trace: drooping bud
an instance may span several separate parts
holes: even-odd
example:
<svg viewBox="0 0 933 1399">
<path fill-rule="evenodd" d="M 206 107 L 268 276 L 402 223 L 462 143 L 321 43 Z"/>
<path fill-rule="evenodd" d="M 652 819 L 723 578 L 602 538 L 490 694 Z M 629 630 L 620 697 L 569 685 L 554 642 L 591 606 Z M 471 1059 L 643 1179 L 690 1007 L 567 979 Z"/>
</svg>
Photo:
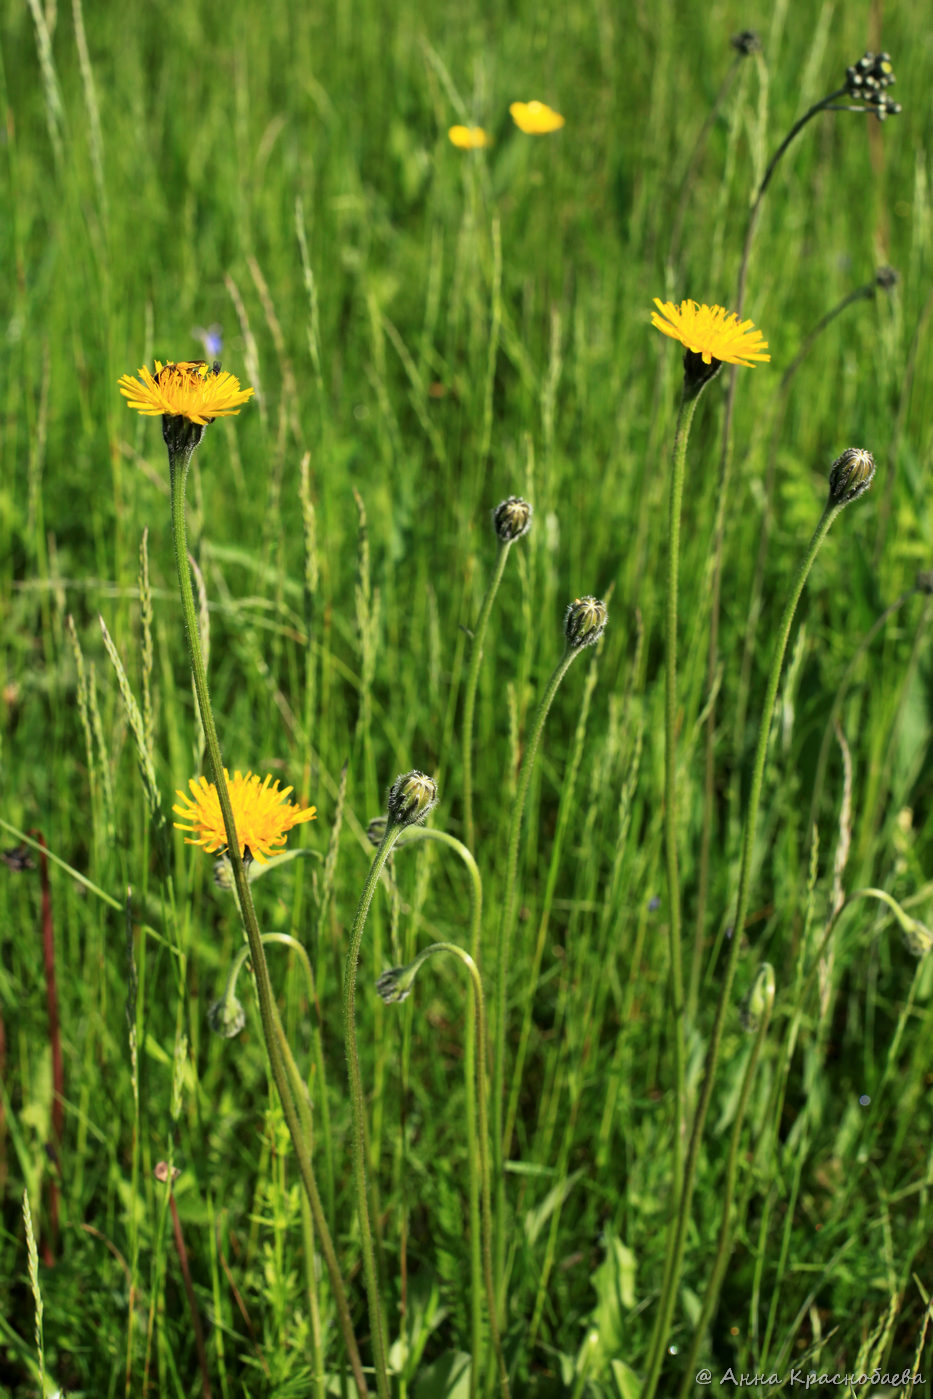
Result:
<svg viewBox="0 0 933 1399">
<path fill-rule="evenodd" d="M 493 513 L 494 527 L 499 540 L 504 543 L 510 543 L 527 533 L 531 525 L 533 510 L 529 502 L 517 496 L 510 496 L 496 507 Z"/>
<path fill-rule="evenodd" d="M 378 848 L 382 843 L 388 823 L 386 815 L 382 815 L 374 818 L 368 823 L 366 835 L 369 842 L 373 847 Z"/>
<path fill-rule="evenodd" d="M 211 1030 L 226 1038 L 233 1038 L 244 1028 L 246 1021 L 246 1013 L 242 1004 L 233 992 L 226 992 L 221 998 L 212 1004 L 208 1011 L 208 1022 Z"/>
<path fill-rule="evenodd" d="M 886 290 L 890 290 L 899 282 L 899 274 L 895 269 L 887 265 L 877 268 L 875 279 L 876 285 L 881 289 Z"/>
<path fill-rule="evenodd" d="M 592 596 L 577 599 L 569 605 L 565 617 L 564 632 L 568 647 L 574 650 L 596 643 L 605 629 L 608 618 L 607 608 L 602 601 Z"/>
<path fill-rule="evenodd" d="M 849 448 L 844 451 L 832 466 L 829 477 L 829 491 L 831 503 L 838 506 L 845 505 L 852 502 L 867 491 L 875 473 L 875 464 L 872 454 L 864 449 Z"/>
<path fill-rule="evenodd" d="M 398 777 L 389 790 L 387 801 L 387 817 L 390 825 L 405 827 L 422 821 L 438 800 L 437 786 L 433 778 L 422 772 L 415 770 Z"/>
<path fill-rule="evenodd" d="M 416 972 L 420 963 L 416 962 L 406 967 L 397 967 L 389 969 L 380 976 L 376 983 L 377 992 L 386 1004 L 400 1003 L 406 999 L 412 989 Z"/>
</svg>

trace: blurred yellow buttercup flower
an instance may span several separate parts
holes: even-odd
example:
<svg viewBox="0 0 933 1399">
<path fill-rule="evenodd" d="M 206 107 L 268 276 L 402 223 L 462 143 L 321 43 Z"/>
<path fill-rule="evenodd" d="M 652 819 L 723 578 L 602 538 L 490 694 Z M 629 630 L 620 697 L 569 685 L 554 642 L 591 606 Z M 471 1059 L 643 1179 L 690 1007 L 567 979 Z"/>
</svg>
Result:
<svg viewBox="0 0 933 1399">
<path fill-rule="evenodd" d="M 530 102 L 513 102 L 509 109 L 513 119 L 521 131 L 527 134 L 548 134 L 565 126 L 565 117 L 536 99 Z"/>
<path fill-rule="evenodd" d="M 678 305 L 653 298 L 658 311 L 652 313 L 652 324 L 664 334 L 679 341 L 687 350 L 700 355 L 705 365 L 710 365 L 714 361 L 754 368 L 755 362 L 769 362 L 768 344 L 750 320 L 740 322 L 737 315 L 717 305 L 710 306 L 685 299 Z"/>
<path fill-rule="evenodd" d="M 286 843 L 286 833 L 295 825 L 315 819 L 316 807 L 300 808 L 286 799 L 293 789 L 289 786 L 280 790 L 278 781 L 267 776 L 263 779 L 249 772 L 244 776 L 237 770 L 232 780 L 224 769 L 242 857 L 246 849 L 261 863 Z M 189 779 L 190 797 L 180 790 L 176 794 L 182 803 L 173 807 L 173 813 L 184 819 L 174 822 L 176 829 L 192 832 L 186 843 L 202 846 L 208 854 L 227 849 L 227 839 L 216 786 L 203 777 Z"/>
<path fill-rule="evenodd" d="M 453 125 L 448 132 L 449 139 L 454 146 L 460 149 L 481 149 L 491 145 L 491 138 L 482 127 L 470 127 L 462 125 Z"/>
<path fill-rule="evenodd" d="M 181 417 L 201 426 L 211 423 L 215 418 L 237 414 L 242 406 L 255 392 L 252 388 L 242 389 L 235 376 L 203 361 L 163 362 L 156 360 L 154 374 L 145 366 L 139 369 L 137 379 L 127 373 L 119 379 L 119 388 L 129 406 L 145 416 Z"/>
</svg>

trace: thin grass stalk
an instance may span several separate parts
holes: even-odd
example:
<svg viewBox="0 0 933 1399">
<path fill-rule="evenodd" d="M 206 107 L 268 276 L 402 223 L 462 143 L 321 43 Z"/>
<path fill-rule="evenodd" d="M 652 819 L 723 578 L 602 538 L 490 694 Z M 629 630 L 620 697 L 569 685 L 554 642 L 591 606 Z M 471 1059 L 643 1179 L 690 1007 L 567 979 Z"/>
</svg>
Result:
<svg viewBox="0 0 933 1399">
<path fill-rule="evenodd" d="M 568 646 L 550 678 L 534 719 L 522 763 L 510 828 L 503 902 L 496 962 L 494 1061 L 493 1068 L 494 1128 L 493 1141 L 494 1153 L 493 1164 L 496 1181 L 495 1226 L 495 1269 L 497 1281 L 497 1308 L 500 1325 L 504 1325 L 506 1297 L 505 1260 L 505 1159 L 508 1149 L 504 1134 L 505 1052 L 507 1005 L 507 975 L 511 957 L 511 945 L 514 929 L 520 839 L 524 812 L 538 748 L 546 719 L 560 684 L 579 649 Z"/>
<path fill-rule="evenodd" d="M 379 1399 L 390 1399 L 383 1319 L 369 1208 L 366 1169 L 366 1147 L 363 1090 L 356 1031 L 356 989 L 359 954 L 363 932 L 372 897 L 389 854 L 403 828 L 390 819 L 373 861 L 363 889 L 350 934 L 344 978 L 344 1013 L 345 1045 L 350 1091 L 352 1119 L 352 1157 L 363 1265 L 370 1317 L 371 1339 Z"/>
<path fill-rule="evenodd" d="M 730 1141 L 722 1189 L 723 1209 L 712 1270 L 709 1276 L 690 1346 L 683 1364 L 684 1375 L 678 1399 L 685 1399 L 696 1386 L 696 1363 L 699 1349 L 716 1306 L 726 1268 L 732 1253 L 732 1218 L 738 1155 L 745 1117 L 759 1059 L 770 1024 L 774 998 L 774 978 L 772 968 L 766 967 L 768 981 L 764 989 L 764 1008 L 760 1016 L 755 1037 L 745 1070 Z"/>
<path fill-rule="evenodd" d="M 223 765 L 202 656 L 187 552 L 185 506 L 185 487 L 194 447 L 188 446 L 169 453 L 173 542 L 190 663 L 205 739 L 209 766 L 221 809 L 238 902 L 248 942 L 263 1031 L 273 1080 L 280 1099 L 332 1283 L 339 1322 L 359 1396 L 368 1393 L 341 1273 L 328 1228 L 281 1049 L 277 1012 L 260 932 L 240 847 Z"/>
<path fill-rule="evenodd" d="M 476 693 L 485 637 L 492 609 L 504 571 L 509 551 L 515 540 L 500 540 L 495 568 L 485 594 L 472 640 L 469 666 L 464 695 L 462 734 L 463 793 L 464 809 L 464 833 L 466 846 L 472 850 L 475 845 L 475 831 L 473 804 L 472 749 Z"/>
<path fill-rule="evenodd" d="M 561 790 L 561 797 L 544 894 L 544 899 L 530 971 L 527 978 L 527 989 L 520 1033 L 511 1078 L 504 1133 L 506 1143 L 511 1142 L 518 1110 L 518 1101 L 531 1032 L 534 999 L 538 985 L 553 898 L 555 893 L 565 837 L 573 808 L 576 783 L 582 756 L 591 701 L 597 678 L 596 666 L 591 666 L 587 677 L 570 760 Z"/>
<path fill-rule="evenodd" d="M 887 621 L 912 597 L 922 589 L 916 586 L 906 591 L 885 609 L 877 618 L 862 640 L 850 659 L 836 692 L 824 732 L 814 772 L 812 795 L 807 828 L 812 829 L 817 817 L 835 725 L 839 719 L 856 668 Z"/>
<path fill-rule="evenodd" d="M 814 560 L 832 524 L 845 504 L 829 498 L 797 573 L 779 628 L 763 703 L 745 821 L 740 872 L 732 937 L 721 981 L 716 1013 L 706 1056 L 699 1099 L 691 1131 L 683 1182 L 669 1234 L 664 1280 L 649 1351 L 649 1360 L 641 1399 L 653 1399 L 657 1387 L 683 1263 L 687 1226 L 695 1186 L 700 1146 L 714 1086 L 726 1016 L 731 1003 L 731 991 L 741 949 L 744 923 L 748 904 L 752 858 L 770 730 L 785 653 L 796 609 Z"/>
</svg>

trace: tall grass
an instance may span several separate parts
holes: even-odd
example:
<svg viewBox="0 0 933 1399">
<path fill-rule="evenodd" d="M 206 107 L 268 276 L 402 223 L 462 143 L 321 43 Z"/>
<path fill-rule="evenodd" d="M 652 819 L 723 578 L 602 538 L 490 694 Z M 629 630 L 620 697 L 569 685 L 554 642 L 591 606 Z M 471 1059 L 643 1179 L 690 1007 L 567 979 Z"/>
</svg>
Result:
<svg viewBox="0 0 933 1399">
<path fill-rule="evenodd" d="M 257 392 L 239 418 L 216 421 L 189 474 L 188 529 L 196 601 L 225 763 L 277 776 L 320 814 L 252 889 L 278 1014 L 307 1093 L 314 1170 L 370 1388 L 374 1383 L 342 1021 L 349 932 L 373 855 L 365 834 L 396 774 L 422 768 L 441 793 L 429 826 L 468 843 L 483 880 L 480 934 L 470 870 L 432 838 L 388 858 L 364 924 L 355 997 L 366 1193 L 390 1392 L 413 1399 L 502 1392 L 487 1295 L 492 1290 L 513 1395 L 610 1397 L 691 1392 L 692 1373 L 928 1371 L 931 1130 L 929 463 L 933 446 L 929 38 L 905 7 L 823 6 L 806 19 L 780 4 L 739 66 L 728 38 L 750 21 L 740 7 L 520 5 L 505 13 L 418 6 L 87 8 L 37 0 L 10 13 L 1 42 L 0 600 L 2 604 L 0 1094 L 0 1392 L 127 1395 L 351 1393 L 351 1373 L 331 1286 L 266 1063 L 253 993 L 238 1038 L 211 1035 L 207 1016 L 243 946 L 235 898 L 169 822 L 174 791 L 205 766 L 175 587 L 168 477 L 158 423 L 127 412 L 115 380 L 147 361 L 199 357 L 198 327 L 222 326 L 224 364 Z M 743 301 L 774 357 L 737 381 L 727 491 L 719 494 L 726 375 L 707 386 L 694 418 L 684 476 L 673 781 L 685 980 L 681 1090 L 672 1020 L 664 795 L 667 500 L 681 358 L 648 324 L 652 296 L 731 304 L 753 195 L 782 136 L 868 46 L 892 52 L 900 117 L 821 112 L 778 165 L 760 209 Z M 489 1140 L 499 1220 L 492 1289 L 481 1279 L 477 1090 L 495 1087 L 495 1054 L 473 1056 L 474 994 L 454 958 L 434 958 L 403 1005 L 383 1005 L 374 983 L 435 944 L 456 944 L 478 963 L 502 1063 Z M 850 445 L 874 451 L 874 488 L 839 519 L 812 567 L 777 681 L 775 718 L 755 747 L 778 627 L 837 456 Z M 532 767 L 526 760 L 571 600 L 593 594 L 609 603 L 609 628 L 556 689 Z M 500 572 L 492 509 L 512 494 L 532 502 L 535 520 Z M 563 131 L 535 139 L 512 128 L 507 104 L 535 96 L 567 116 Z M 676 1267 L 664 1258 L 688 1157 L 695 1174 Z M 445 132 L 457 120 L 480 124 L 495 138 L 486 152 L 455 151 Z M 689 1142 L 712 1040 L 722 1034 L 704 1130 Z M 751 1025 L 738 1012 L 772 966 L 774 1007 Z M 709 668 L 718 525 L 723 539 L 716 662 Z M 858 296 L 885 263 L 899 271 L 897 285 Z M 748 838 L 749 793 L 760 780 L 760 817 Z"/>
</svg>

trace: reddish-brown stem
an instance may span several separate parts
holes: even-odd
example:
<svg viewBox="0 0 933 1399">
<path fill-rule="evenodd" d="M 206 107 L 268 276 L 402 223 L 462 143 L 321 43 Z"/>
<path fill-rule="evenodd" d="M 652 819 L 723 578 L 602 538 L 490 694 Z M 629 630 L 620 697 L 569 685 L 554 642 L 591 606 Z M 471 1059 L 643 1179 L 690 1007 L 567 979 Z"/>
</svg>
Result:
<svg viewBox="0 0 933 1399">
<path fill-rule="evenodd" d="M 205 1399 L 212 1399 L 212 1394 L 209 1375 L 203 1331 L 194 1292 L 190 1271 L 188 1257 L 173 1191 L 168 1197 L 172 1216 L 175 1242 L 181 1268 L 191 1316 L 202 1379 L 202 1392 Z"/>
</svg>

